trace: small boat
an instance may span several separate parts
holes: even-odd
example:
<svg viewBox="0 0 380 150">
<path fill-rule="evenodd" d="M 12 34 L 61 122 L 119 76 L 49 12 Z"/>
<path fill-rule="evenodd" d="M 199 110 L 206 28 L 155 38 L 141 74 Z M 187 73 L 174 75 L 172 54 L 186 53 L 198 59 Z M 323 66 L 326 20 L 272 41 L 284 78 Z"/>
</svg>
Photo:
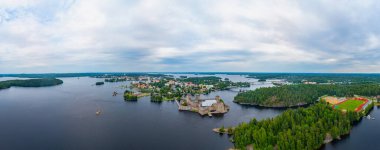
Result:
<svg viewBox="0 0 380 150">
<path fill-rule="evenodd" d="M 98 117 L 101 113 L 101 111 L 99 110 L 98 111 L 97 109 L 96 114 Z"/>
</svg>

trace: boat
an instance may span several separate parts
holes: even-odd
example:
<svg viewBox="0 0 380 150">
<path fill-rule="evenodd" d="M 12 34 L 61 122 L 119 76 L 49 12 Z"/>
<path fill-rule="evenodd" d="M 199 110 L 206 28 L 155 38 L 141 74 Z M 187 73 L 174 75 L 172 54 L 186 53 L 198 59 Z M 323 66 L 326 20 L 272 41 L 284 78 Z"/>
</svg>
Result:
<svg viewBox="0 0 380 150">
<path fill-rule="evenodd" d="M 118 93 L 115 91 L 113 92 L 113 96 L 117 96 Z"/>
<path fill-rule="evenodd" d="M 99 110 L 98 111 L 97 109 L 96 114 L 98 117 L 101 113 L 101 111 Z"/>
<path fill-rule="evenodd" d="M 369 115 L 365 117 L 369 120 L 375 120 L 375 118 L 370 116 L 371 115 Z"/>
</svg>

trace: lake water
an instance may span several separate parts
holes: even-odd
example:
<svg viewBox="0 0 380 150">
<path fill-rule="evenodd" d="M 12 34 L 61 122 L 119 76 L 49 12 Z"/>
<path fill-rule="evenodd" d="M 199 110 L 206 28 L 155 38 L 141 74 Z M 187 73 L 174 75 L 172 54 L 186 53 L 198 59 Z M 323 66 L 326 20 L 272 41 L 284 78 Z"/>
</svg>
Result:
<svg viewBox="0 0 380 150">
<path fill-rule="evenodd" d="M 0 91 L 0 149 L 208 149 L 227 149 L 233 146 L 227 135 L 220 136 L 211 130 L 222 125 L 226 127 L 236 125 L 244 121 L 248 121 L 252 118 L 262 119 L 276 116 L 284 110 L 276 109 L 266 109 L 239 105 L 232 102 L 233 98 L 237 93 L 235 90 L 214 92 L 204 97 L 213 97 L 217 95 L 221 96 L 231 109 L 228 113 L 220 117 L 203 117 L 191 112 L 179 112 L 175 102 L 151 103 L 149 97 L 142 98 L 137 102 L 124 102 L 122 95 L 112 96 L 113 90 L 123 94 L 124 89 L 119 88 L 122 84 L 128 86 L 129 82 L 110 83 L 100 86 L 95 86 L 94 83 L 104 79 L 82 77 L 84 78 L 62 78 L 64 84 L 52 87 L 30 88 L 14 87 Z M 376 138 L 380 134 L 378 128 L 380 124 L 379 119 L 375 120 L 364 120 L 355 127 L 351 135 L 341 141 L 325 146 L 326 149 L 353 149 L 365 146 L 380 146 Z M 257 83 L 249 89 L 271 85 L 267 83 Z M 371 114 L 375 117 L 379 117 L 379 112 L 376 108 Z M 94 114 L 99 108 L 103 112 L 99 117 Z M 235 77 L 239 79 L 244 77 Z"/>
</svg>

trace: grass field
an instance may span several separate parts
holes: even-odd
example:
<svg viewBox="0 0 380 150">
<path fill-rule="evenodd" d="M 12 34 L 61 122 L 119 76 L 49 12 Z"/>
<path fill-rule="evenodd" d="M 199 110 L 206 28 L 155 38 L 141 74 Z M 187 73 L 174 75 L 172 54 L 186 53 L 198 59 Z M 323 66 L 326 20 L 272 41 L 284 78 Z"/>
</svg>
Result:
<svg viewBox="0 0 380 150">
<path fill-rule="evenodd" d="M 348 100 L 344 102 L 335 106 L 335 109 L 344 110 L 351 111 L 355 111 L 356 108 L 360 106 L 360 105 L 364 103 L 363 101 L 357 100 Z"/>
</svg>

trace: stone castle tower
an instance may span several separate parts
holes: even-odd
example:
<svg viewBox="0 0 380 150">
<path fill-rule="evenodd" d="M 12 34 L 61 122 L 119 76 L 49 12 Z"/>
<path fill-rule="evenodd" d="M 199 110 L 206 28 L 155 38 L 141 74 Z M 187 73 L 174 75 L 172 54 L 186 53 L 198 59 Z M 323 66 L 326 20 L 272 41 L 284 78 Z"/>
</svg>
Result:
<svg viewBox="0 0 380 150">
<path fill-rule="evenodd" d="M 216 96 L 215 99 L 217 102 L 220 102 L 221 98 L 220 100 L 220 96 Z"/>
</svg>

